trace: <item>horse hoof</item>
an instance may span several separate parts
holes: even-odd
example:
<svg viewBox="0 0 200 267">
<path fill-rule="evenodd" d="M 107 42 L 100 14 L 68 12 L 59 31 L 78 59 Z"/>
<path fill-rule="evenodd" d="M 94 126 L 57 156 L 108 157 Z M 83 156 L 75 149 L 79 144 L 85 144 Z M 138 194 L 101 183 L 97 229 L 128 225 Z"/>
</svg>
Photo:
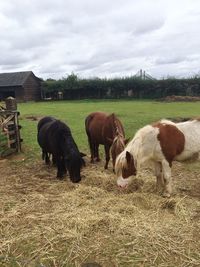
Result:
<svg viewBox="0 0 200 267">
<path fill-rule="evenodd" d="M 59 180 L 63 180 L 64 179 L 64 175 L 57 175 L 57 177 Z"/>
<path fill-rule="evenodd" d="M 170 196 L 170 193 L 165 192 L 164 194 L 163 192 L 163 197 L 168 198 L 170 198 L 171 194 Z"/>
<path fill-rule="evenodd" d="M 94 157 L 93 161 L 94 160 L 96 162 L 97 162 L 101 161 L 99 157 Z"/>
</svg>

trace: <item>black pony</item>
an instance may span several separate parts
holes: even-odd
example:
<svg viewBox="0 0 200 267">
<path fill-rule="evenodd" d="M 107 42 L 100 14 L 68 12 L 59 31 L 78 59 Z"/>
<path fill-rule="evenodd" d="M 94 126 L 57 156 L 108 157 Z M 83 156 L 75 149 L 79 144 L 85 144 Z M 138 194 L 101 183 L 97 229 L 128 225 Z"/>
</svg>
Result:
<svg viewBox="0 0 200 267">
<path fill-rule="evenodd" d="M 53 160 L 57 167 L 57 177 L 62 179 L 64 175 L 68 170 L 71 181 L 75 183 L 81 181 L 80 173 L 81 167 L 86 164 L 82 158 L 86 154 L 79 152 L 78 148 L 72 136 L 70 128 L 64 123 L 52 117 L 45 117 L 39 121 L 38 126 L 38 133 L 37 137 L 39 145 L 42 149 L 42 152 L 45 157 L 46 162 L 46 156 L 49 157 L 49 154 L 52 154 Z"/>
</svg>

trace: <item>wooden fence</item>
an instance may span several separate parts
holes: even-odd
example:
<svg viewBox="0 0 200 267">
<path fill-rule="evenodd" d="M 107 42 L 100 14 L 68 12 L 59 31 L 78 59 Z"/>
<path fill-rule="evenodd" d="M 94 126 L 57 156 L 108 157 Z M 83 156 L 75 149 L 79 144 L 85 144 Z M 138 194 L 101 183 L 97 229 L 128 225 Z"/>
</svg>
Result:
<svg viewBox="0 0 200 267">
<path fill-rule="evenodd" d="M 2 107 L 0 109 L 0 157 L 2 157 L 8 154 L 10 154 L 14 152 L 20 152 L 21 150 L 21 144 L 22 140 L 20 136 L 20 129 L 21 127 L 18 120 L 19 112 L 17 111 L 7 110 Z"/>
</svg>

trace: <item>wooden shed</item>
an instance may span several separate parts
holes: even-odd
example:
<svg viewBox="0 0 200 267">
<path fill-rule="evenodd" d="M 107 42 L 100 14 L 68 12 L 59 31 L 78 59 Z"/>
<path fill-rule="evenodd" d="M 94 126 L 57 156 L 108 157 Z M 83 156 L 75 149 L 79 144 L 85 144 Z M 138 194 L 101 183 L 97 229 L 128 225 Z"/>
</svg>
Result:
<svg viewBox="0 0 200 267">
<path fill-rule="evenodd" d="M 0 73 L 0 100 L 4 100 L 6 98 L 10 96 L 15 97 L 18 102 L 27 101 L 36 101 L 41 99 L 41 79 L 35 76 L 33 72 L 31 71 L 26 71 L 22 72 L 4 73 Z"/>
</svg>

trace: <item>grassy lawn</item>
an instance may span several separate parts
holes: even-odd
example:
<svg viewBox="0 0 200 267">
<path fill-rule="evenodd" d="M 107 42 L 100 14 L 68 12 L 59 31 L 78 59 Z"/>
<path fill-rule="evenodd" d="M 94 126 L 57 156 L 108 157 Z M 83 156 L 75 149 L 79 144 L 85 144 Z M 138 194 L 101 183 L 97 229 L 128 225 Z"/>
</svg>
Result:
<svg viewBox="0 0 200 267">
<path fill-rule="evenodd" d="M 36 138 L 37 121 L 33 121 L 25 118 L 28 116 L 34 115 L 39 116 L 51 115 L 66 122 L 71 129 L 75 140 L 81 150 L 88 152 L 87 138 L 85 132 L 84 119 L 90 112 L 99 111 L 104 111 L 110 113 L 114 112 L 121 120 L 124 126 L 127 137 L 133 137 L 137 129 L 147 124 L 162 118 L 177 117 L 185 117 L 200 116 L 200 102 L 190 103 L 167 103 L 152 101 L 129 101 L 124 100 L 120 101 L 116 100 L 111 101 L 105 100 L 98 101 L 96 100 L 84 100 L 82 101 L 71 101 L 27 103 L 22 103 L 17 106 L 21 114 L 20 119 L 20 124 L 23 126 L 21 135 L 24 140 L 23 145 L 28 151 L 38 154 L 39 149 Z"/>
</svg>

